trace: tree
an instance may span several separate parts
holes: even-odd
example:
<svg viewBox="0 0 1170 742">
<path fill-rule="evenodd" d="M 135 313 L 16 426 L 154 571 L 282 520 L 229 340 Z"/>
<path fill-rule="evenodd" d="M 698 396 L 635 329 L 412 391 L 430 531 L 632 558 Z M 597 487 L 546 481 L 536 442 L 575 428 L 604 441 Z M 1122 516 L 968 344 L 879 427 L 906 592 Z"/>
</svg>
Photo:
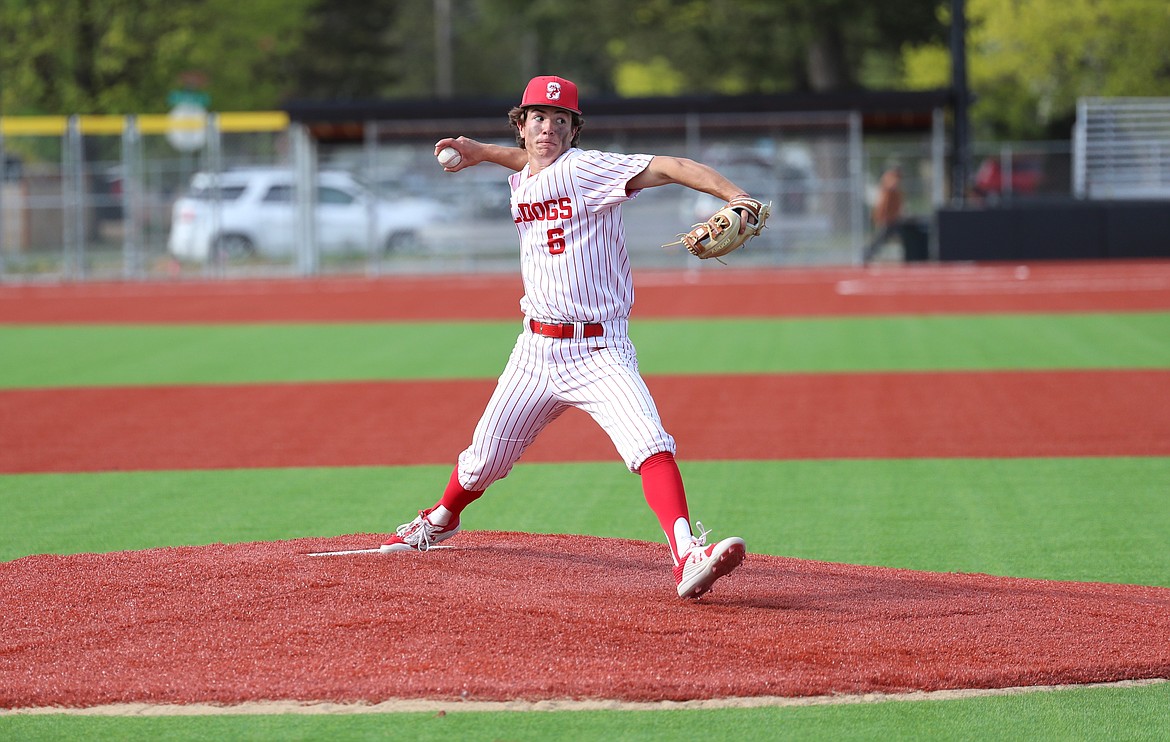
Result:
<svg viewBox="0 0 1170 742">
<path fill-rule="evenodd" d="M 0 106 L 5 114 L 139 113 L 160 112 L 169 108 L 168 93 L 177 87 L 183 73 L 199 72 L 206 81 L 213 108 L 220 110 L 250 110 L 277 105 L 287 85 L 283 72 L 288 56 L 297 43 L 306 0 L 6 0 L 0 6 Z"/>
<path fill-rule="evenodd" d="M 491 92 L 517 97 L 528 79 L 539 74 L 558 74 L 572 79 L 592 95 L 613 93 L 614 60 L 609 52 L 610 39 L 621 33 L 632 3 L 619 0 L 592 0 L 587 3 L 566 3 L 559 0 L 475 0 L 465 4 L 457 30 L 457 90 L 464 94 Z"/>
<path fill-rule="evenodd" d="M 587 3 L 567 3 L 562 0 L 454 0 L 455 93 L 462 96 L 514 95 L 532 75 L 555 72 L 570 78 L 591 94 L 668 95 L 695 93 L 768 93 L 795 90 L 840 90 L 867 84 L 876 69 L 881 85 L 901 78 L 896 66 L 902 45 L 942 38 L 947 30 L 936 15 L 933 3 L 915 0 L 741 0 L 591 0 Z M 432 0 L 402 0 L 394 34 L 401 44 L 399 95 L 425 95 L 430 92 L 434 37 Z"/>
<path fill-rule="evenodd" d="M 1078 98 L 1097 96 L 1170 96 L 1170 6 L 1163 0 L 968 0 L 968 70 L 975 101 L 971 111 L 974 124 L 985 137 L 1018 138 L 1068 136 Z M 947 84 L 950 67 L 946 49 L 934 44 L 909 49 L 904 58 L 910 87 L 934 87 Z"/>
<path fill-rule="evenodd" d="M 161 111 L 184 73 L 196 72 L 206 80 L 213 110 L 271 109 L 290 97 L 353 98 L 430 96 L 436 90 L 436 0 L 5 0 L 0 5 L 0 78 L 5 82 L 0 100 L 6 113 L 121 113 Z M 514 96 L 530 76 L 554 71 L 576 80 L 588 94 L 661 95 L 696 93 L 768 93 L 792 90 L 839 90 L 895 79 L 897 52 L 904 43 L 925 43 L 945 32 L 930 0 L 591 0 L 583 4 L 558 0 L 449 0 L 454 94 L 462 96 Z"/>
<path fill-rule="evenodd" d="M 682 80 L 673 84 L 693 92 L 764 93 L 797 90 L 827 91 L 851 89 L 865 84 L 864 73 L 872 55 L 894 56 L 903 44 L 941 38 L 946 28 L 940 24 L 931 4 L 915 0 L 888 0 L 882 3 L 859 0 L 648 0 L 630 5 L 623 21 L 626 30 L 620 30 L 622 65 L 661 65 L 666 60 Z"/>
<path fill-rule="evenodd" d="M 392 30 L 398 22 L 402 5 L 395 0 L 316 0 L 307 11 L 302 42 L 290 62 L 291 94 L 296 97 L 310 99 L 372 99 L 385 95 L 402 76 L 400 61 L 400 45 L 392 37 Z"/>
</svg>

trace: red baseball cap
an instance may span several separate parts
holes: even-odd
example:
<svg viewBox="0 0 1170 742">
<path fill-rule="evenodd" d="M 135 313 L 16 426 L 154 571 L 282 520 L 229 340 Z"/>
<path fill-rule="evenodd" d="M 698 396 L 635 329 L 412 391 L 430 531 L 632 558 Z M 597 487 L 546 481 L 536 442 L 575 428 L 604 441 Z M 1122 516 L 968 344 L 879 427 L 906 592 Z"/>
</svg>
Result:
<svg viewBox="0 0 1170 742">
<path fill-rule="evenodd" d="M 548 106 L 567 110 L 580 115 L 577 86 L 569 80 L 556 76 L 539 76 L 534 78 L 527 84 L 520 107 L 537 106 Z"/>
</svg>

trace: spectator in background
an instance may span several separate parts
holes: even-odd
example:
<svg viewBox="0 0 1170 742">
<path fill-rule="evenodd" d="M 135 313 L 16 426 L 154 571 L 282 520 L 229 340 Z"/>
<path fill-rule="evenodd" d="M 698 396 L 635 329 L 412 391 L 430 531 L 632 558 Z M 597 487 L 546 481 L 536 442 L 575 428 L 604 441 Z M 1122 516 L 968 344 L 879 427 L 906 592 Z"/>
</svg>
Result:
<svg viewBox="0 0 1170 742">
<path fill-rule="evenodd" d="M 868 264 L 891 238 L 900 236 L 899 228 L 902 221 L 903 195 L 901 187 L 901 168 L 896 166 L 885 171 L 879 181 L 878 195 L 871 211 L 871 219 L 876 235 L 865 247 L 862 257 L 863 264 Z"/>
<path fill-rule="evenodd" d="M 998 158 L 989 157 L 983 160 L 975 175 L 972 191 L 975 198 L 981 202 L 997 199 L 1002 191 L 1002 170 Z"/>
</svg>

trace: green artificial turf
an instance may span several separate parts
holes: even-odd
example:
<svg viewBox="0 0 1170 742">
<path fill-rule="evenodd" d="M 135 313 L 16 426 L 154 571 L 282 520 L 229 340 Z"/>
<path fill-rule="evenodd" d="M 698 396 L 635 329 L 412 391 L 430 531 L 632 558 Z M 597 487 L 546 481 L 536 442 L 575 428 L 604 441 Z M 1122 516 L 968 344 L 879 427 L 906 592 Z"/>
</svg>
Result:
<svg viewBox="0 0 1170 742">
<path fill-rule="evenodd" d="M 682 462 L 693 519 L 702 520 L 715 536 L 742 535 L 753 552 L 835 562 L 1052 579 L 1132 583 L 1170 587 L 1170 550 L 1164 548 L 1170 522 L 1170 460 L 1158 458 L 1072 458 L 1064 459 L 782 461 L 756 462 Z M 165 546 L 388 532 L 437 499 L 450 468 L 424 467 L 301 469 L 0 475 L 0 498 L 8 512 L 0 524 L 0 559 L 10 560 L 27 554 L 97 552 Z M 520 465 L 464 514 L 465 529 L 569 533 L 658 541 L 664 537 L 644 501 L 637 478 L 617 463 Z"/>
<path fill-rule="evenodd" d="M 0 388 L 114 385 L 411 379 L 496 378 L 506 359 L 519 328 L 516 322 L 425 323 L 78 326 L 0 326 L 0 353 L 10 362 L 0 363 Z M 811 319 L 650 320 L 635 322 L 631 330 L 645 374 L 678 374 L 1102 368 L 1170 368 L 1170 313 L 1112 313 L 1106 314 L 1002 315 Z"/>
</svg>

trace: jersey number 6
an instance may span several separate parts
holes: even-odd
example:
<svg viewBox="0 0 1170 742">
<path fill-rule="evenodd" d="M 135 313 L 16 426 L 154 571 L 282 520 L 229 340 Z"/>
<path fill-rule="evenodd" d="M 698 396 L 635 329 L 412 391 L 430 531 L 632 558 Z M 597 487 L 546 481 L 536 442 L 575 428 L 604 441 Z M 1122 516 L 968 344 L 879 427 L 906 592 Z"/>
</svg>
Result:
<svg viewBox="0 0 1170 742">
<path fill-rule="evenodd" d="M 566 248 L 566 243 L 564 237 L 564 229 L 560 228 L 549 228 L 547 232 L 548 241 L 547 242 L 549 254 L 556 255 L 563 253 Z"/>
</svg>

